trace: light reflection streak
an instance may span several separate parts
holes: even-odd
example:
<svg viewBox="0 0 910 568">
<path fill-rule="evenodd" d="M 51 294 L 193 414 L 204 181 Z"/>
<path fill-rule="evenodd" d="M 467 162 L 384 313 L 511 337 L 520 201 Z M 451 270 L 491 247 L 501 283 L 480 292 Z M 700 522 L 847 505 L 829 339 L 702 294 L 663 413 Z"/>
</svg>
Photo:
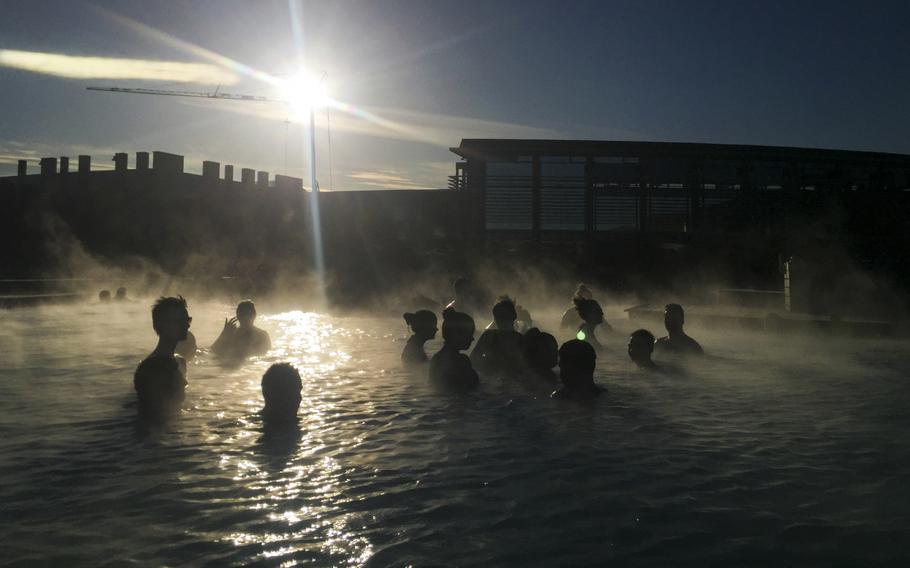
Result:
<svg viewBox="0 0 910 568">
<path fill-rule="evenodd" d="M 336 388 L 345 386 L 346 380 L 337 373 L 353 359 L 337 342 L 349 343 L 354 338 L 350 332 L 334 325 L 323 315 L 299 311 L 259 316 L 272 325 L 273 347 L 270 356 L 289 361 L 297 367 L 303 380 L 304 395 L 300 410 L 302 436 L 287 454 L 264 462 L 244 452 L 231 451 L 220 456 L 219 466 L 252 493 L 243 506 L 261 515 L 256 526 L 267 530 L 239 530 L 226 536 L 225 540 L 237 546 L 261 545 L 261 559 L 309 559 L 315 557 L 350 566 L 364 565 L 374 551 L 368 539 L 360 535 L 362 520 L 355 529 L 353 514 L 345 513 L 342 506 L 346 501 L 346 480 L 351 471 L 332 455 L 342 444 L 330 437 L 336 430 L 335 420 L 339 413 Z M 247 421 L 249 431 L 262 428 L 252 421 Z M 250 389 L 258 388 L 258 380 L 250 378 Z"/>
</svg>

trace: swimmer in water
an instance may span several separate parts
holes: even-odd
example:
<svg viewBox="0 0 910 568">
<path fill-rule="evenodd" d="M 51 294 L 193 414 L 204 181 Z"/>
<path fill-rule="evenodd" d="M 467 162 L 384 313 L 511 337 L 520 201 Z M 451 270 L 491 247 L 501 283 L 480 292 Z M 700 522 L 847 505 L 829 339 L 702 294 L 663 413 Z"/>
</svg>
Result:
<svg viewBox="0 0 910 568">
<path fill-rule="evenodd" d="M 566 342 L 560 348 L 558 353 L 559 357 L 560 376 L 563 386 L 552 393 L 551 397 L 557 399 L 590 400 L 599 396 L 605 389 L 595 384 L 593 380 L 593 375 L 596 365 L 596 352 L 591 345 L 583 341 L 575 339 Z"/>
<path fill-rule="evenodd" d="M 529 371 L 536 376 L 551 381 L 557 381 L 557 376 L 552 369 L 558 364 L 558 343 L 554 336 L 548 333 L 542 332 L 537 328 L 530 328 L 524 337 L 524 360 Z"/>
<path fill-rule="evenodd" d="M 102 303 L 110 303 L 111 299 L 111 294 L 109 290 L 103 290 L 99 292 L 99 302 Z"/>
<path fill-rule="evenodd" d="M 651 358 L 654 348 L 655 339 L 652 333 L 644 329 L 640 329 L 633 332 L 630 336 L 628 347 L 628 353 L 631 360 L 641 369 L 647 369 L 651 370 L 659 368 Z"/>
<path fill-rule="evenodd" d="M 419 310 L 414 313 L 404 313 L 403 317 L 413 334 L 408 340 L 404 349 L 401 355 L 401 361 L 406 366 L 418 365 L 427 362 L 428 358 L 424 350 L 424 345 L 427 341 L 435 338 L 438 330 L 436 315 L 432 312 L 427 310 Z"/>
<path fill-rule="evenodd" d="M 586 284 L 580 283 L 577 288 L 573 296 L 573 305 L 564 312 L 560 325 L 562 329 L 577 330 L 583 322 L 579 315 L 575 306 L 575 301 L 581 299 L 593 300 L 593 294 Z"/>
<path fill-rule="evenodd" d="M 668 335 L 657 340 L 655 347 L 658 351 L 686 355 L 704 355 L 704 351 L 698 342 L 686 334 L 683 330 L 683 326 L 685 322 L 685 314 L 682 306 L 678 304 L 669 304 L 665 305 L 664 322 Z"/>
<path fill-rule="evenodd" d="M 271 346 L 270 338 L 268 333 L 254 325 L 257 314 L 254 303 L 250 300 L 244 300 L 237 305 L 235 318 L 226 319 L 221 333 L 212 346 L 212 351 L 221 356 L 225 356 L 239 359 L 264 354 L 270 350 Z"/>
<path fill-rule="evenodd" d="M 188 313 L 186 301 L 180 296 L 158 298 L 152 309 L 152 318 L 153 328 L 159 337 L 158 345 L 152 353 L 138 365 L 134 375 L 134 385 L 137 395 L 140 413 L 150 416 L 163 416 L 178 410 L 185 396 L 186 378 L 186 364 L 184 359 L 174 352 L 179 341 L 185 340 L 192 320 Z"/>
<path fill-rule="evenodd" d="M 443 320 L 442 331 L 444 342 L 441 350 L 434 355 L 430 363 L 429 376 L 431 382 L 437 385 L 458 390 L 466 390 L 474 388 L 479 384 L 479 378 L 471 364 L 471 360 L 460 351 L 468 349 L 473 341 L 475 326 L 473 319 L 467 314 L 450 309 L 446 309 L 443 313 Z"/>
<path fill-rule="evenodd" d="M 261 386 L 264 402 L 264 407 L 260 413 L 264 421 L 273 422 L 292 422 L 297 420 L 297 414 L 302 398 L 301 394 L 302 388 L 301 378 L 297 369 L 288 363 L 277 363 L 270 366 L 263 376 L 261 382 Z"/>
<path fill-rule="evenodd" d="M 597 301 L 590 299 L 576 298 L 575 303 L 577 312 L 583 322 L 579 327 L 576 339 L 588 342 L 598 352 L 602 351 L 603 347 L 595 335 L 595 330 L 598 325 L 604 324 L 608 329 L 612 329 L 604 322 L 603 310 Z"/>
<path fill-rule="evenodd" d="M 120 287 L 115 291 L 114 301 L 121 302 L 128 301 L 127 294 L 127 289 L 124 287 Z"/>
<path fill-rule="evenodd" d="M 483 372 L 498 372 L 510 374 L 514 374 L 520 371 L 522 367 L 524 337 L 515 330 L 515 322 L 517 318 L 517 312 L 514 302 L 507 297 L 503 297 L 493 308 L 494 327 L 484 331 L 471 354 L 471 361 L 475 367 Z"/>
</svg>

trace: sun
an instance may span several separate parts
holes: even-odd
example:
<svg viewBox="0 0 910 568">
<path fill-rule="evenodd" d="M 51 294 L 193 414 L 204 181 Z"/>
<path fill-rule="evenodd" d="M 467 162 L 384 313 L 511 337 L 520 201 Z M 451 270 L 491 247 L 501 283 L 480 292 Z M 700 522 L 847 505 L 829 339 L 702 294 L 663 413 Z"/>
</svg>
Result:
<svg viewBox="0 0 910 568">
<path fill-rule="evenodd" d="M 308 119 L 311 108 L 325 106 L 328 101 L 326 90 L 322 77 L 317 76 L 303 69 L 301 69 L 281 82 L 280 88 L 282 99 L 287 102 L 293 118 L 300 120 Z"/>
</svg>

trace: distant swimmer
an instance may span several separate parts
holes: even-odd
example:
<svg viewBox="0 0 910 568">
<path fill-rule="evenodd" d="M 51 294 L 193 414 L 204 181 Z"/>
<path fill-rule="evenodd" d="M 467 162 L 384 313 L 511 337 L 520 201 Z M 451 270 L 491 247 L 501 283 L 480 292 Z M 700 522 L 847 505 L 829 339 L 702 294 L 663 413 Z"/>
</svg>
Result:
<svg viewBox="0 0 910 568">
<path fill-rule="evenodd" d="M 401 361 L 406 366 L 421 364 L 427 362 L 428 358 L 424 350 L 424 345 L 427 341 L 435 338 L 438 330 L 437 319 L 436 315 L 432 312 L 428 310 L 419 310 L 414 313 L 406 313 L 402 316 L 413 333 L 408 340 L 401 355 Z"/>
<path fill-rule="evenodd" d="M 597 338 L 595 332 L 598 325 L 604 324 L 608 330 L 611 329 L 608 324 L 605 324 L 603 310 L 598 302 L 590 299 L 576 298 L 575 303 L 577 312 L 583 322 L 579 327 L 576 337 L 576 339 L 588 342 L 598 352 L 602 351 L 603 347 Z"/>
<path fill-rule="evenodd" d="M 593 380 L 593 375 L 596 364 L 596 352 L 591 345 L 583 341 L 575 339 L 566 342 L 560 348 L 558 353 L 559 357 L 560 376 L 563 386 L 552 393 L 551 397 L 557 399 L 588 400 L 598 397 L 605 389 L 595 384 Z"/>
<path fill-rule="evenodd" d="M 470 358 L 475 367 L 482 372 L 515 374 L 521 370 L 523 355 L 523 336 L 515 330 L 515 324 L 517 317 L 517 312 L 514 302 L 507 297 L 502 297 L 493 308 L 494 324 L 492 328 L 485 330 L 478 340 L 471 354 Z"/>
<path fill-rule="evenodd" d="M 127 297 L 127 289 L 124 287 L 120 287 L 115 291 L 114 301 L 121 302 L 130 301 Z"/>
<path fill-rule="evenodd" d="M 668 335 L 657 340 L 655 347 L 658 351 L 670 353 L 693 355 L 703 355 L 704 351 L 698 342 L 686 334 L 683 330 L 685 319 L 684 311 L 682 306 L 678 304 L 669 304 L 665 305 L 664 322 Z"/>
<path fill-rule="evenodd" d="M 253 325 L 257 315 L 255 304 L 250 300 L 244 300 L 237 305 L 235 318 L 226 319 L 221 333 L 212 346 L 212 350 L 217 355 L 240 359 L 252 356 L 261 355 L 272 349 L 269 334 L 265 331 Z"/>
<path fill-rule="evenodd" d="M 264 402 L 264 407 L 261 412 L 262 420 L 270 422 L 294 422 L 297 418 L 297 414 L 301 401 L 302 382 L 298 370 L 289 363 L 277 363 L 270 366 L 263 376 L 261 382 L 261 386 Z"/>
<path fill-rule="evenodd" d="M 460 351 L 468 349 L 473 341 L 475 326 L 473 319 L 467 314 L 450 309 L 446 309 L 443 313 L 443 320 L 442 331 L 444 342 L 441 350 L 433 356 L 430 363 L 429 376 L 431 382 L 442 387 L 464 390 L 475 388 L 479 383 L 478 375 L 471 365 L 471 360 Z"/>
<path fill-rule="evenodd" d="M 542 332 L 537 328 L 530 328 L 524 337 L 524 359 L 529 372 L 540 378 L 555 382 L 557 376 L 552 369 L 558 364 L 558 343 L 554 336 L 548 333 Z"/>
<path fill-rule="evenodd" d="M 188 361 L 192 361 L 195 357 L 197 349 L 197 341 L 194 334 L 188 330 L 186 339 L 179 342 L 175 349 L 175 353 L 181 356 Z"/>
<path fill-rule="evenodd" d="M 104 290 L 100 291 L 98 296 L 99 298 L 99 302 L 102 303 L 110 303 L 111 299 L 111 294 L 109 290 Z"/>
<path fill-rule="evenodd" d="M 640 329 L 633 332 L 630 336 L 628 347 L 628 353 L 630 358 L 639 368 L 646 369 L 656 369 L 659 367 L 652 361 L 652 355 L 654 348 L 655 339 L 652 333 L 644 329 Z"/>
<path fill-rule="evenodd" d="M 583 322 L 576 309 L 575 302 L 580 299 L 585 299 L 589 300 L 593 299 L 593 294 L 587 285 L 580 283 L 577 288 L 573 296 L 573 305 L 564 312 L 561 322 L 560 327 L 564 329 L 577 330 Z"/>
<path fill-rule="evenodd" d="M 188 314 L 186 301 L 180 296 L 158 298 L 152 309 L 152 318 L 153 328 L 159 337 L 158 345 L 152 353 L 138 365 L 134 375 L 134 384 L 141 413 L 152 416 L 166 415 L 178 410 L 185 396 L 186 378 L 186 364 L 184 359 L 174 353 L 178 343 L 186 338 L 192 319 Z"/>
</svg>

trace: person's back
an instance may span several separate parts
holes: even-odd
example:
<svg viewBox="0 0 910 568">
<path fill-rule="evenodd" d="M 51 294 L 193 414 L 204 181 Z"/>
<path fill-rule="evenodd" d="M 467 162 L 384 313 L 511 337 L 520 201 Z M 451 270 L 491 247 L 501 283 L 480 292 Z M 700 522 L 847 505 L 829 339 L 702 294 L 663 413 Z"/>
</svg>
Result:
<svg viewBox="0 0 910 568">
<path fill-rule="evenodd" d="M 517 318 L 517 312 L 514 302 L 507 297 L 502 297 L 493 308 L 494 327 L 483 332 L 471 354 L 471 362 L 483 372 L 515 374 L 521 370 L 524 343 L 522 335 L 515 330 L 515 322 Z"/>
<path fill-rule="evenodd" d="M 537 328 L 530 328 L 524 338 L 524 357 L 527 370 L 535 376 L 550 381 L 554 381 L 558 378 L 552 369 L 558 364 L 558 345 L 554 336 L 548 333 L 542 332 Z"/>
<path fill-rule="evenodd" d="M 140 412 L 145 415 L 158 416 L 169 414 L 179 409 L 185 397 L 185 388 L 187 384 L 185 377 L 185 363 L 179 355 L 169 355 L 158 353 L 153 353 L 140 363 L 134 374 L 134 388 L 136 392 Z"/>
<path fill-rule="evenodd" d="M 443 314 L 443 333 L 444 343 L 442 349 L 431 358 L 429 372 L 429 379 L 433 384 L 446 388 L 458 390 L 464 390 L 476 387 L 479 383 L 479 378 L 468 357 L 461 352 L 469 347 L 473 340 L 474 326 L 473 319 L 466 314 L 447 309 Z"/>
</svg>

